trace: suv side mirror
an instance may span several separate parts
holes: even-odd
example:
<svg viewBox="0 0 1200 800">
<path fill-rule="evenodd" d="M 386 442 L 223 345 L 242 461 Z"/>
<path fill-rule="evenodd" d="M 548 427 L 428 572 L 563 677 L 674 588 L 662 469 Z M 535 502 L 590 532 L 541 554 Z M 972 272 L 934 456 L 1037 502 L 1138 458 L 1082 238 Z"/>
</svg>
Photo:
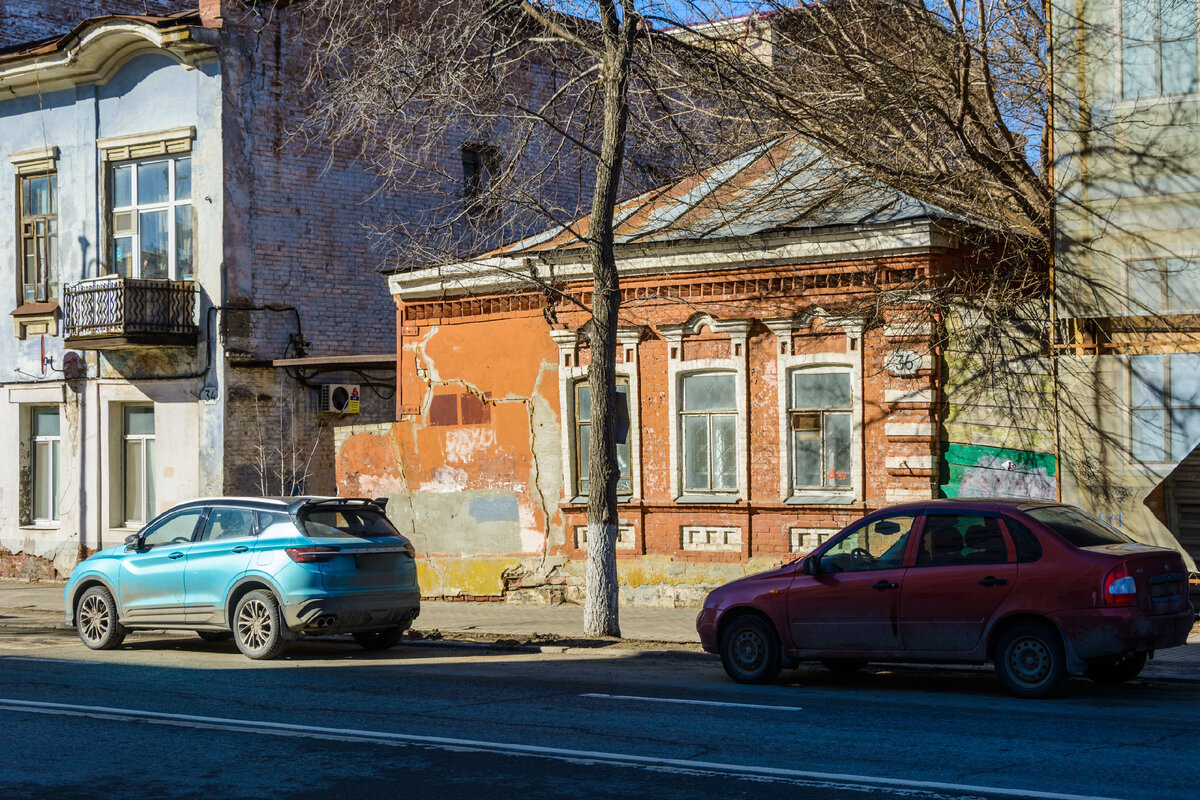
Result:
<svg viewBox="0 0 1200 800">
<path fill-rule="evenodd" d="M 139 549 L 141 540 L 140 533 L 135 533 L 127 536 L 124 541 L 127 549 L 131 550 L 135 550 Z"/>
</svg>

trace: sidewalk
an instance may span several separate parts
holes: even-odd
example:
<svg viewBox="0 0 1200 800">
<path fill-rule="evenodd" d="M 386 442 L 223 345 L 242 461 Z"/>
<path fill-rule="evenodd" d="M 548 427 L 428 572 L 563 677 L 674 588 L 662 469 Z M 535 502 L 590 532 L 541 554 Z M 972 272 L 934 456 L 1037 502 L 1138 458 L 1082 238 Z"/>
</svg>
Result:
<svg viewBox="0 0 1200 800">
<path fill-rule="evenodd" d="M 415 625 L 417 631 L 498 635 L 508 637 L 533 638 L 535 634 L 557 638 L 581 639 L 583 629 L 583 607 L 570 605 L 552 606 L 513 605 L 497 602 L 457 602 L 427 601 L 422 603 L 421 614 Z M 41 622 L 63 623 L 63 583 L 37 583 L 0 579 L 0 623 Z M 639 642 L 700 643 L 695 628 L 697 609 L 649 608 L 623 608 L 619 614 L 623 638 Z"/>
<path fill-rule="evenodd" d="M 481 602 L 422 602 L 421 614 L 413 629 L 429 638 L 446 637 L 514 640 L 512 644 L 538 647 L 558 640 L 559 644 L 583 645 L 583 609 L 579 606 L 536 606 Z M 630 607 L 620 609 L 620 626 L 624 638 L 619 646 L 641 650 L 679 650 L 701 654 L 695 627 L 696 609 Z M 63 626 L 63 583 L 32 583 L 0 579 L 0 638 L 4 627 Z M 1200 680 L 1200 628 L 1189 636 L 1189 645 L 1157 652 L 1142 674 L 1146 678 L 1168 680 Z"/>
</svg>

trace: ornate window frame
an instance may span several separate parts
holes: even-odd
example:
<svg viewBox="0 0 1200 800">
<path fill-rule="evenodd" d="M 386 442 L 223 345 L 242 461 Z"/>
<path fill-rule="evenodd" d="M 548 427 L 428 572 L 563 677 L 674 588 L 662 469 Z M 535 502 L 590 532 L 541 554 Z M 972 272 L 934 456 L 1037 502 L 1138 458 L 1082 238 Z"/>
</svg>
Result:
<svg viewBox="0 0 1200 800">
<path fill-rule="evenodd" d="M 682 324 L 662 326 L 658 329 L 667 342 L 667 366 L 670 464 L 669 468 L 670 492 L 676 503 L 735 503 L 749 496 L 748 385 L 748 338 L 751 322 L 747 319 L 719 320 L 701 311 Z M 705 372 L 733 372 L 736 377 L 735 395 L 737 416 L 736 431 L 738 449 L 737 460 L 737 490 L 731 493 L 685 494 L 682 488 L 681 386 L 684 375 Z M 697 335 L 704 327 L 730 337 L 728 357 L 682 361 L 684 337 Z"/>
<path fill-rule="evenodd" d="M 47 146 L 11 154 L 9 160 L 15 175 L 15 212 L 18 225 L 18 235 L 15 241 L 15 262 L 17 300 L 16 309 L 12 312 L 15 337 L 23 340 L 29 336 L 42 334 L 57 337 L 59 332 L 58 319 L 59 296 L 48 297 L 41 301 L 25 299 L 24 285 L 25 259 L 21 226 L 23 197 L 22 192 L 22 179 L 40 175 L 54 175 L 57 179 L 59 152 L 58 146 Z M 58 295 L 61 295 L 63 283 L 61 251 L 54 267 L 57 271 Z M 53 215 L 58 224 L 58 208 Z"/>
<path fill-rule="evenodd" d="M 820 308 L 810 313 L 793 317 L 764 320 L 764 324 L 774 333 L 777 341 L 776 352 L 778 384 L 778 405 L 779 493 L 784 502 L 790 504 L 852 504 L 864 498 L 865 468 L 863 456 L 863 325 L 860 319 L 829 316 Z M 848 370 L 851 377 L 851 435 L 852 459 L 851 482 L 849 488 L 798 489 L 793 486 L 789 413 L 792 375 L 796 370 L 833 368 Z M 841 328 L 847 338 L 845 352 L 795 353 L 791 344 L 797 331 L 811 327 L 819 317 L 831 328 Z"/>
<path fill-rule="evenodd" d="M 588 377 L 588 367 L 579 365 L 580 346 L 587 343 L 588 329 L 586 325 L 576 330 L 552 330 L 550 334 L 558 348 L 559 398 L 561 437 L 561 452 L 564 496 L 573 504 L 585 503 L 588 498 L 574 494 L 577 480 L 575 465 L 577 461 L 575 434 L 575 385 Z M 640 394 L 638 376 L 639 343 L 643 332 L 640 327 L 622 327 L 617 328 L 617 346 L 623 358 L 615 364 L 617 377 L 628 381 L 629 413 L 630 473 L 631 495 L 619 495 L 619 501 L 628 502 L 642 497 L 640 446 Z"/>
</svg>

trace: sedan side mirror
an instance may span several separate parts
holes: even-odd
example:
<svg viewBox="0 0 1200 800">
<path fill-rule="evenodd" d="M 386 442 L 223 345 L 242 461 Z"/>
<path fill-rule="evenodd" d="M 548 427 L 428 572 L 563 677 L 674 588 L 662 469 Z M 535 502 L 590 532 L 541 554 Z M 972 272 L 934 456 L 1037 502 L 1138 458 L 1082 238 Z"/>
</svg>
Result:
<svg viewBox="0 0 1200 800">
<path fill-rule="evenodd" d="M 132 550 L 136 550 L 140 548 L 140 533 L 135 533 L 127 536 L 124 541 L 127 549 Z"/>
<path fill-rule="evenodd" d="M 803 561 L 801 565 L 801 570 L 804 575 L 815 575 L 819 573 L 819 560 L 814 556 L 808 556 Z"/>
</svg>

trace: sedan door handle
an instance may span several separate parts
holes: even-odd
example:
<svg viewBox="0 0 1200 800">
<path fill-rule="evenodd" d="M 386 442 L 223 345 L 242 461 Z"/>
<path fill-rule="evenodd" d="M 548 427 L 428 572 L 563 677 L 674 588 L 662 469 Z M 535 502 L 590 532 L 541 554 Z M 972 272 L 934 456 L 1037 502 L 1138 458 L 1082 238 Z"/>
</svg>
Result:
<svg viewBox="0 0 1200 800">
<path fill-rule="evenodd" d="M 998 579 L 993 576 L 989 576 L 979 581 L 980 585 L 985 587 L 999 585 L 1007 585 L 1007 579 Z"/>
<path fill-rule="evenodd" d="M 239 545 L 232 548 L 232 553 L 244 553 L 249 551 L 249 547 L 245 545 Z"/>
<path fill-rule="evenodd" d="M 173 559 L 177 559 L 183 557 L 184 553 L 180 551 L 176 551 L 169 554 L 167 558 Z"/>
<path fill-rule="evenodd" d="M 873 588 L 880 591 L 884 591 L 897 588 L 898 584 L 882 580 L 873 585 Z"/>
</svg>

